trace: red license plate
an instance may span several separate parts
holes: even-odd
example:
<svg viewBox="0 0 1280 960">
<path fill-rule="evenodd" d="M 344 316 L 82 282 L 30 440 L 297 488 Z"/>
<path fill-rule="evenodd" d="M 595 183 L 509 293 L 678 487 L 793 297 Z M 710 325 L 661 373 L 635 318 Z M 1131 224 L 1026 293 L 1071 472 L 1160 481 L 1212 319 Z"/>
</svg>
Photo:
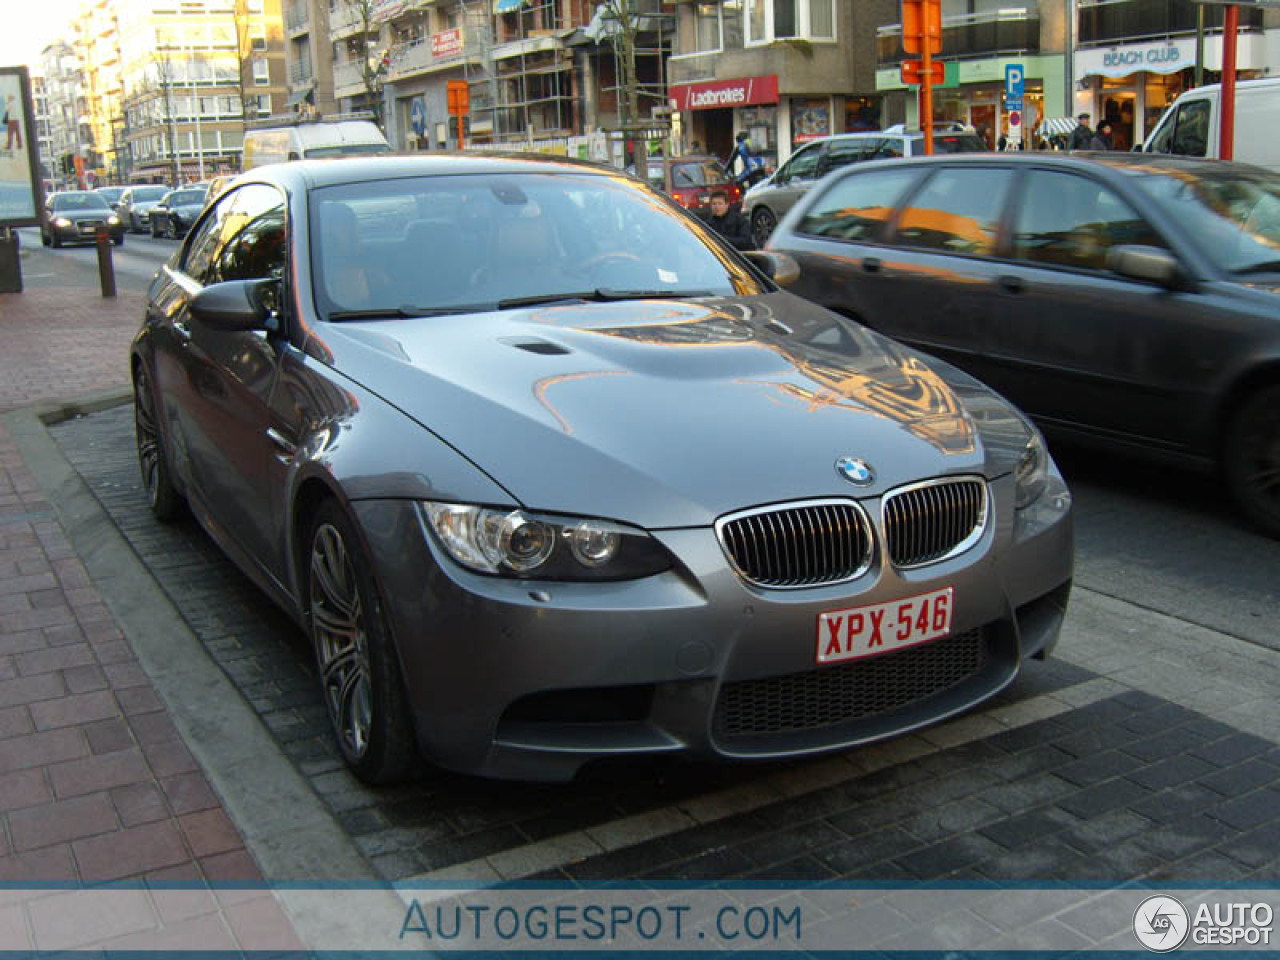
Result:
<svg viewBox="0 0 1280 960">
<path fill-rule="evenodd" d="M 894 601 L 825 612 L 818 615 L 816 657 L 817 664 L 827 664 L 873 656 L 937 639 L 950 634 L 953 606 L 953 588 L 948 588 Z"/>
</svg>

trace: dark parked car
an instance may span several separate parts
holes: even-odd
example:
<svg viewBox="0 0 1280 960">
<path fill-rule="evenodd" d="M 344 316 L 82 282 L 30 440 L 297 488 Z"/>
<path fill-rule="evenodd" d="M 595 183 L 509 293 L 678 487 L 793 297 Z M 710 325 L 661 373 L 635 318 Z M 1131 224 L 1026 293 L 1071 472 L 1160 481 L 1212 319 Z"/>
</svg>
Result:
<svg viewBox="0 0 1280 960">
<path fill-rule="evenodd" d="M 710 202 L 711 193 L 717 189 L 725 191 L 732 208 L 740 207 L 743 189 L 728 177 L 718 159 L 707 155 L 687 155 L 675 157 L 650 157 L 645 163 L 646 179 L 654 189 L 673 197 L 681 206 L 706 216 Z M 630 168 L 628 172 L 635 174 L 635 168 Z"/>
<path fill-rule="evenodd" d="M 151 209 L 160 202 L 170 188 L 162 185 L 140 185 L 127 188 L 120 200 L 116 210 L 130 232 L 149 232 L 149 214 Z"/>
<path fill-rule="evenodd" d="M 155 237 L 164 236 L 179 238 L 185 234 L 204 208 L 208 189 L 202 186 L 194 186 L 167 192 L 159 203 L 151 209 L 148 216 L 151 235 Z"/>
<path fill-rule="evenodd" d="M 899 126 L 884 131 L 860 132 L 834 135 L 810 142 L 796 152 L 770 176 L 747 191 L 742 204 L 758 247 L 764 246 L 777 223 L 814 184 L 833 170 L 854 164 L 892 158 L 920 156 L 925 150 L 924 132 L 904 129 Z M 946 124 L 934 130 L 934 150 L 936 154 L 977 153 L 988 151 L 985 142 L 973 131 Z"/>
<path fill-rule="evenodd" d="M 740 761 L 819 753 L 894 735 L 964 711 L 1010 684 L 1026 657 L 1046 655 L 1058 636 L 1072 577 L 1072 501 L 1034 426 L 972 378 L 779 289 L 758 266 L 785 273 L 789 259 L 757 252 L 748 261 L 633 178 L 600 167 L 545 160 L 456 155 L 289 163 L 256 168 L 213 202 L 150 289 L 148 312 L 131 354 L 139 461 L 154 513 L 173 518 L 183 502 L 229 555 L 309 632 L 331 720 L 346 762 L 365 780 L 395 779 L 413 759 L 416 743 L 437 764 L 488 775 L 556 780 L 596 758 L 691 752 Z"/>
<path fill-rule="evenodd" d="M 95 242 L 99 228 L 106 228 L 114 244 L 123 245 L 125 228 L 119 217 L 114 213 L 103 198 L 93 191 L 63 191 L 47 196 L 44 214 L 40 222 L 42 245 L 58 247 L 67 242 Z"/>
<path fill-rule="evenodd" d="M 792 212 L 770 242 L 771 248 L 791 253 L 801 265 L 796 292 L 888 335 L 952 361 L 1007 396 L 1049 429 L 1222 468 L 1227 488 L 1258 528 L 1280 537 L 1280 176 L 1251 166 L 1136 154 L 1066 156 L 1038 153 L 899 161 L 860 167 L 827 181 Z"/>
</svg>

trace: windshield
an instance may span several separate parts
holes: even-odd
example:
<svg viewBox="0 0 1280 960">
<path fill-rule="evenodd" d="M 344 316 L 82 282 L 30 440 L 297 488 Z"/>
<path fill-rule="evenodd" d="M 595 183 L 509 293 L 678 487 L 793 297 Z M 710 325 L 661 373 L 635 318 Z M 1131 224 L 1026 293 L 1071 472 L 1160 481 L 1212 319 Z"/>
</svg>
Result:
<svg viewBox="0 0 1280 960">
<path fill-rule="evenodd" d="M 1182 225 L 1186 233 L 1218 267 L 1228 272 L 1238 273 L 1261 269 L 1280 271 L 1280 176 L 1259 171 L 1215 168 L 1203 171 L 1172 170 L 1143 176 L 1138 181 L 1142 189 L 1157 201 L 1163 209 Z"/>
<path fill-rule="evenodd" d="M 372 143 L 370 144 L 350 144 L 310 148 L 305 151 L 305 157 L 311 159 L 329 157 L 385 153 L 391 149 L 385 144 Z"/>
<path fill-rule="evenodd" d="M 152 187 L 142 187 L 134 188 L 133 193 L 133 202 L 143 201 L 147 202 L 154 201 L 159 201 L 169 190 L 163 186 L 154 186 Z"/>
<path fill-rule="evenodd" d="M 202 189 L 190 190 L 176 191 L 169 196 L 169 202 L 171 206 L 194 205 L 203 204 L 205 197 L 205 191 Z"/>
<path fill-rule="evenodd" d="M 125 188 L 121 187 L 110 187 L 106 188 L 99 188 L 94 192 L 103 198 L 109 203 L 113 203 L 119 200 L 123 193 Z"/>
<path fill-rule="evenodd" d="M 317 189 L 310 194 L 311 262 L 316 299 L 325 316 L 338 311 L 463 311 L 494 309 L 503 302 L 559 295 L 726 295 L 764 292 L 758 280 L 704 229 L 634 182 L 600 174 L 519 174 L 507 175 L 440 176 L 371 181 Z"/>
<path fill-rule="evenodd" d="M 672 165 L 672 184 L 674 189 L 712 185 L 729 184 L 729 180 L 719 165 L 710 161 L 677 163 Z"/>
<path fill-rule="evenodd" d="M 109 206 L 103 198 L 94 193 L 66 193 L 54 196 L 52 203 L 52 209 L 59 211 L 86 210 L 110 210 Z"/>
</svg>

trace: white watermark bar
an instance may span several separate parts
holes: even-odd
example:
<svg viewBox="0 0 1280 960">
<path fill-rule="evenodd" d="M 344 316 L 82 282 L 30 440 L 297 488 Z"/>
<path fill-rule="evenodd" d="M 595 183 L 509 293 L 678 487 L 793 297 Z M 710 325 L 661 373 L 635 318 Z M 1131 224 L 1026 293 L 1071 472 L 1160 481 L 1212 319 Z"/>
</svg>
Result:
<svg viewBox="0 0 1280 960">
<path fill-rule="evenodd" d="M 0 887 L 0 952 L 105 951 L 195 956 L 231 951 L 285 953 L 563 953 L 623 950 L 648 954 L 687 952 L 855 953 L 908 951 L 934 953 L 1244 952 L 1280 955 L 1275 929 L 1280 889 L 1225 885 L 1221 888 L 931 885 L 918 887 L 860 886 L 613 884 L 587 888 L 526 883 L 495 887 L 275 884 L 259 887 L 119 884 L 94 889 Z"/>
</svg>

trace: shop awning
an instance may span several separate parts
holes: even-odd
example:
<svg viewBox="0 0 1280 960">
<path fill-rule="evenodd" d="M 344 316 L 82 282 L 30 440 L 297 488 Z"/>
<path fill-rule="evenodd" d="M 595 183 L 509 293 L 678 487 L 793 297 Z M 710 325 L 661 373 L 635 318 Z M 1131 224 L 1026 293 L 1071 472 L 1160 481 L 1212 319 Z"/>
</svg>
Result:
<svg viewBox="0 0 1280 960">
<path fill-rule="evenodd" d="M 1067 136 L 1076 128 L 1077 122 L 1075 118 L 1061 117 L 1047 119 L 1042 122 L 1039 133 L 1046 137 L 1058 135 Z"/>
</svg>

